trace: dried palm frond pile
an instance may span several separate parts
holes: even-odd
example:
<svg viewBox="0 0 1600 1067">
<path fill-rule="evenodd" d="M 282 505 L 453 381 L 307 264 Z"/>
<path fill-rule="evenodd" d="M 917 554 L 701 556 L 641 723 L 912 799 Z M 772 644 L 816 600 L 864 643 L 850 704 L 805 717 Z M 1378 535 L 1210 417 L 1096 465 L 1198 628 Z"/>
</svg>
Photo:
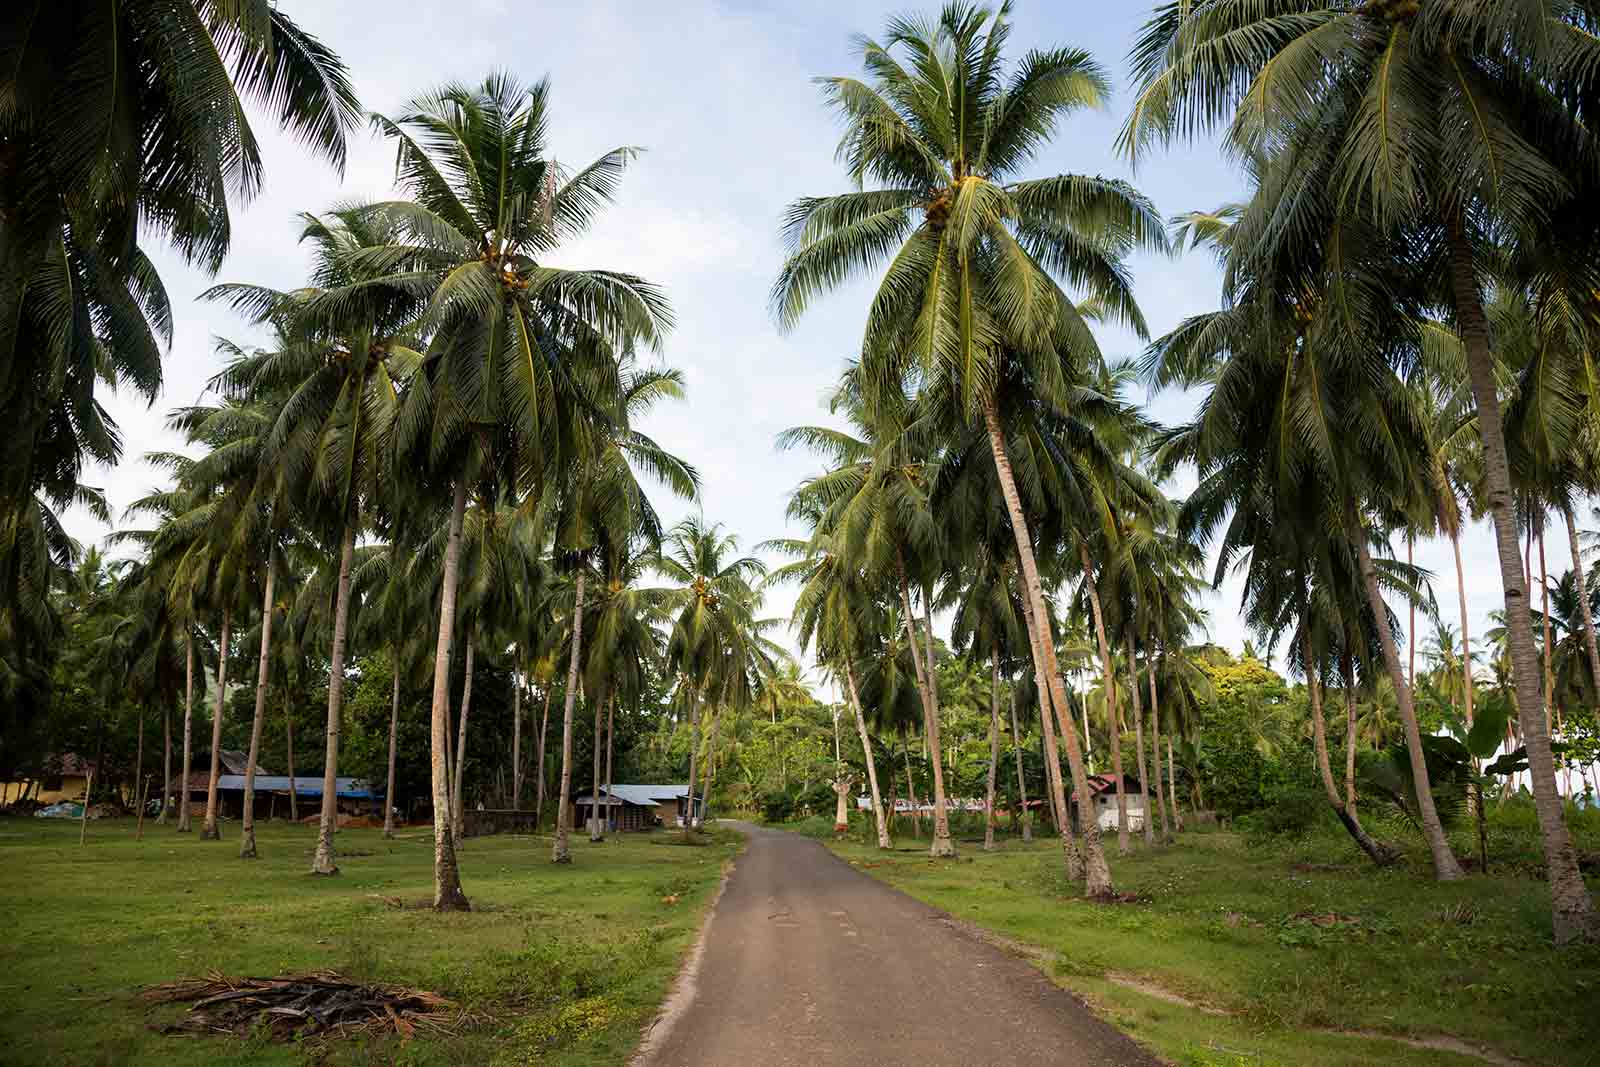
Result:
<svg viewBox="0 0 1600 1067">
<path fill-rule="evenodd" d="M 329 970 L 273 978 L 229 977 L 213 971 L 202 979 L 187 979 L 150 987 L 143 992 L 143 998 L 150 1003 L 192 1002 L 188 1013 L 179 1022 L 160 1028 L 163 1033 L 247 1035 L 265 1026 L 279 1039 L 308 1034 L 346 1035 L 358 1032 L 379 1033 L 391 1031 L 409 1040 L 420 1029 L 449 1034 L 471 1020 L 456 1009 L 453 1002 L 435 993 L 394 986 L 359 983 Z"/>
</svg>

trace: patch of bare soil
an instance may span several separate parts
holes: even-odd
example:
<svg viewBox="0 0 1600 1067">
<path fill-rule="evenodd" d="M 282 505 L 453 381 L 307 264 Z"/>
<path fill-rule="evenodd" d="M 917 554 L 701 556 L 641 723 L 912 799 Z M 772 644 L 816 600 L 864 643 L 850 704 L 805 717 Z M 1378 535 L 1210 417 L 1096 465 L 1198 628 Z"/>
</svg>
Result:
<svg viewBox="0 0 1600 1067">
<path fill-rule="evenodd" d="M 1375 1031 L 1353 1030 L 1327 1030 L 1326 1032 L 1379 1040 L 1388 1040 L 1419 1049 L 1449 1052 L 1503 1067 L 1522 1067 L 1523 1062 L 1488 1048 L 1475 1045 L 1461 1039 L 1445 1035 L 1421 1037 L 1402 1036 Z"/>
<path fill-rule="evenodd" d="M 141 994 L 149 1004 L 190 1002 L 189 1012 L 176 1023 L 158 1028 L 160 1033 L 197 1035 L 220 1034 L 244 1037 L 266 1029 L 277 1041 L 307 1036 L 346 1036 L 357 1033 L 394 1033 L 408 1040 L 420 1029 L 450 1034 L 475 1020 L 458 1011 L 453 1002 L 436 993 L 395 986 L 357 982 L 330 970 L 271 978 L 229 977 L 213 971 L 203 979 L 187 979 L 150 987 Z"/>
<path fill-rule="evenodd" d="M 1197 1010 L 1210 1015 L 1226 1016 L 1232 1013 L 1220 1008 L 1196 1001 L 1134 975 L 1115 972 L 1105 972 L 1105 979 L 1117 985 L 1129 988 L 1161 1001 Z"/>
</svg>

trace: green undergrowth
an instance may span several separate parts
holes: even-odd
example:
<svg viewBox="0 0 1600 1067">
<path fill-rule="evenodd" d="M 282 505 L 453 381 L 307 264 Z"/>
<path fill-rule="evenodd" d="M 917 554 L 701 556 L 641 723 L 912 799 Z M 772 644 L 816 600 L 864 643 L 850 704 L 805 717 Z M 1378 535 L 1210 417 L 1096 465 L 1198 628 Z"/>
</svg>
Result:
<svg viewBox="0 0 1600 1067">
<path fill-rule="evenodd" d="M 469 839 L 459 859 L 473 912 L 439 915 L 423 907 L 431 897 L 432 834 L 413 828 L 386 842 L 378 830 L 340 830 L 341 874 L 333 879 L 308 875 L 315 830 L 278 823 L 258 827 L 259 861 L 238 860 L 236 828 L 225 824 L 222 843 L 147 824 L 144 842 L 134 841 L 131 821 L 91 822 L 87 847 L 78 848 L 78 824 L 0 818 L 0 915 L 7 916 L 0 982 L 0 1062 L 120 1064 L 600 1064 L 625 1062 L 666 992 L 726 862 L 740 848 L 739 834 L 719 829 L 705 835 L 705 848 L 666 848 L 667 833 L 619 835 L 596 845 L 575 834 L 572 866 L 550 865 L 550 836 L 499 836 Z M 451 1035 L 274 1043 L 260 1038 L 162 1036 L 153 1027 L 181 1016 L 183 1006 L 150 1008 L 136 997 L 142 987 L 215 970 L 231 975 L 277 975 L 331 967 L 352 977 L 436 991 L 452 998 L 478 1020 Z"/>
<path fill-rule="evenodd" d="M 1552 944 L 1547 890 L 1521 852 L 1497 874 L 1441 885 L 1409 861 L 1378 871 L 1340 837 L 1251 841 L 1231 832 L 1188 833 L 1175 844 L 1116 858 L 1114 833 L 1107 841 L 1117 891 L 1130 900 L 1115 904 L 1086 902 L 1064 878 L 1059 841 L 1042 837 L 1027 847 L 1007 836 L 993 854 L 964 843 L 955 862 L 875 849 L 854 823 L 851 836 L 830 846 L 855 866 L 926 902 L 1016 943 L 1056 980 L 1078 993 L 1131 1034 L 1179 1064 L 1460 1064 L 1483 1061 L 1441 1048 L 1416 1048 L 1391 1040 L 1326 1031 L 1366 1031 L 1423 1040 L 1451 1037 L 1531 1064 L 1600 1064 L 1600 945 L 1557 949 Z M 896 848 L 920 843 L 902 834 Z"/>
</svg>

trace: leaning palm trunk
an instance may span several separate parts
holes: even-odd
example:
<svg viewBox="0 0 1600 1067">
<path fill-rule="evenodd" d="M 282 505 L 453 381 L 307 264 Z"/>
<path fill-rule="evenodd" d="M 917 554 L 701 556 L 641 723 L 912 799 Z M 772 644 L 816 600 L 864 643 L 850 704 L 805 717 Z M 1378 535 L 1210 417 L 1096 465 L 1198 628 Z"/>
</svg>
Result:
<svg viewBox="0 0 1600 1067">
<path fill-rule="evenodd" d="M 536 789 L 536 812 L 535 827 L 542 827 L 542 813 L 547 793 L 545 771 L 547 740 L 550 708 L 553 692 L 553 684 L 547 684 L 544 697 L 540 731 L 536 747 L 536 768 L 537 772 Z"/>
<path fill-rule="evenodd" d="M 1501 570 L 1509 642 L 1512 656 L 1518 718 L 1526 747 L 1552 902 L 1553 931 L 1557 944 L 1594 934 L 1596 915 L 1565 825 L 1562 799 L 1557 790 L 1550 738 L 1541 713 L 1537 659 L 1534 648 L 1527 587 L 1518 568 L 1511 482 L 1495 379 L 1495 364 L 1488 322 L 1483 309 L 1474 255 L 1459 207 L 1447 217 L 1451 271 L 1458 332 L 1461 337 L 1483 445 L 1483 472 Z"/>
<path fill-rule="evenodd" d="M 1136 740 L 1137 766 L 1140 783 L 1141 815 L 1143 839 L 1147 845 L 1154 845 L 1154 829 L 1149 796 L 1149 788 L 1144 744 L 1143 711 L 1136 657 L 1131 631 L 1125 634 L 1129 674 L 1129 687 L 1133 708 Z"/>
<path fill-rule="evenodd" d="M 1567 528 L 1574 573 L 1584 644 L 1592 682 L 1600 693 L 1600 648 L 1597 643 L 1592 615 L 1589 604 L 1586 579 L 1581 558 L 1576 523 L 1570 507 L 1564 507 L 1563 512 Z"/>
<path fill-rule="evenodd" d="M 580 568 L 576 574 L 572 645 L 565 697 L 560 788 L 557 798 L 557 818 L 552 853 L 552 863 L 572 863 L 569 841 L 569 826 L 571 815 L 570 800 L 572 769 L 572 744 L 582 638 L 583 610 L 586 573 Z"/>
<path fill-rule="evenodd" d="M 348 640 L 351 576 L 356 526 L 354 505 L 347 519 L 341 545 L 339 574 L 336 594 L 333 638 L 331 647 L 325 757 L 318 838 L 311 873 L 321 875 L 337 875 L 333 840 L 337 827 L 337 770 L 342 719 L 346 645 Z"/>
<path fill-rule="evenodd" d="M 1023 578 L 1027 619 L 1037 678 L 1040 683 L 1041 700 L 1047 691 L 1059 714 L 1067 716 L 1063 737 L 1075 794 L 1083 799 L 1089 796 L 1087 778 L 1075 731 L 1071 726 L 1070 714 L 1056 656 L 1030 533 L 1006 449 L 997 406 L 992 395 L 985 398 L 983 413 L 998 476 L 1012 526 Z M 1112 893 L 1112 882 L 1101 844 L 1098 825 L 1094 819 L 1085 818 L 1083 830 L 1083 859 L 1086 891 L 1094 897 Z"/>
<path fill-rule="evenodd" d="M 385 817 L 383 835 L 386 839 L 394 837 L 395 825 L 394 819 L 395 803 L 398 714 L 400 698 L 401 678 L 400 648 L 397 642 L 393 650 L 392 672 L 391 715 L 388 743 L 387 782 L 385 797 Z"/>
<path fill-rule="evenodd" d="M 430 724 L 430 760 L 434 831 L 434 909 L 442 911 L 469 910 L 470 905 L 461 887 L 450 817 L 449 771 L 445 760 L 449 736 L 449 668 L 458 594 L 460 555 L 468 484 L 463 473 L 455 486 L 448 531 L 441 586 L 440 612 L 436 642 Z"/>
<path fill-rule="evenodd" d="M 1323 702 L 1323 687 L 1320 682 L 1317 660 L 1313 658 L 1310 635 L 1302 622 L 1302 647 L 1311 705 L 1314 748 L 1318 769 L 1328 801 L 1342 824 L 1355 842 L 1377 864 L 1382 865 L 1388 862 L 1389 856 L 1367 833 L 1340 793 L 1332 773 L 1327 743 Z"/>
<path fill-rule="evenodd" d="M 1111 752 L 1112 771 L 1115 778 L 1115 798 L 1117 810 L 1117 838 L 1119 855 L 1126 855 L 1130 852 L 1128 820 L 1120 734 L 1120 709 L 1115 675 L 1097 587 L 1087 546 L 1079 543 L 1080 556 L 1084 580 L 1089 596 L 1102 664 L 1108 724 L 1108 742 Z M 1082 807 L 1087 807 L 1089 797 L 1085 796 Z"/>
<path fill-rule="evenodd" d="M 1162 842 L 1166 844 L 1172 843 L 1172 833 L 1161 781 L 1162 773 L 1160 721 L 1155 668 L 1155 656 L 1151 655 L 1147 660 L 1147 669 L 1150 702 L 1152 770 L 1155 778 L 1154 796 L 1160 821 Z"/>
<path fill-rule="evenodd" d="M 1357 518 L 1353 499 L 1346 502 L 1347 534 L 1356 545 L 1360 572 L 1368 604 L 1380 642 L 1385 663 L 1393 684 L 1405 732 L 1419 820 L 1430 849 L 1436 879 L 1451 880 L 1463 877 L 1463 872 L 1450 847 L 1434 804 L 1410 687 L 1406 681 L 1395 640 L 1387 622 L 1387 611 L 1379 585 L 1365 530 Z"/>
<path fill-rule="evenodd" d="M 463 688 L 457 739 L 454 752 L 454 768 L 451 810 L 454 839 L 458 848 L 463 847 L 465 834 L 464 789 L 465 749 L 475 670 L 475 627 L 469 623 L 466 635 Z"/>
<path fill-rule="evenodd" d="M 245 776 L 241 830 L 240 858 L 249 859 L 257 858 L 254 824 L 255 775 L 268 694 L 270 666 L 270 645 L 273 616 L 275 571 L 269 556 L 263 598 L 262 631 L 253 722 Z"/>
<path fill-rule="evenodd" d="M 604 825 L 601 813 L 602 798 L 601 794 L 602 734 L 603 727 L 602 716 L 608 701 L 615 698 L 613 694 L 606 693 L 604 699 L 596 698 L 594 712 L 590 815 L 589 826 L 589 838 L 592 843 L 602 841 L 604 837 Z M 609 808 L 609 794 L 605 799 L 606 808 Z"/>
<path fill-rule="evenodd" d="M 201 835 L 201 840 L 220 840 L 218 824 L 218 787 L 220 771 L 220 754 L 222 739 L 222 724 L 225 705 L 227 662 L 231 633 L 231 610 L 225 607 L 222 614 L 217 678 L 218 686 L 217 702 L 212 727 L 211 757 L 206 810 Z"/>
<path fill-rule="evenodd" d="M 521 752 L 522 722 L 521 710 L 522 706 L 522 683 L 514 667 L 512 672 L 513 698 L 512 790 L 511 805 L 513 811 L 519 810 L 523 783 Z M 515 661 L 515 647 L 512 657 Z"/>
<path fill-rule="evenodd" d="M 883 807 L 873 753 L 851 664 L 847 656 L 844 661 L 845 674 L 851 705 L 858 734 L 863 747 L 864 762 L 866 768 L 876 828 L 878 848 L 885 850 L 893 848 Z"/>
<path fill-rule="evenodd" d="M 1021 838 L 1024 843 L 1030 843 L 1032 839 L 1031 813 L 1028 808 L 1028 800 L 1026 791 L 1022 755 L 1022 745 L 1016 709 L 1016 696 L 1014 690 L 1009 702 L 1012 728 L 1013 746 L 1021 816 Z"/>
<path fill-rule="evenodd" d="M 1469 619 L 1460 546 L 1459 531 L 1452 529 L 1450 535 L 1455 562 L 1462 636 L 1462 667 L 1464 686 L 1464 699 L 1466 723 L 1469 730 L 1474 720 L 1474 684 L 1471 665 L 1470 636 Z"/>
<path fill-rule="evenodd" d="M 1035 672 L 1035 684 L 1041 729 L 1042 758 L 1046 768 L 1046 786 L 1050 799 L 1055 826 L 1062 845 L 1064 867 L 1068 881 L 1085 881 L 1087 864 L 1077 845 L 1077 829 L 1074 825 L 1061 768 L 1056 726 L 1052 725 L 1051 702 L 1040 665 L 1046 660 L 1036 645 L 1032 610 L 1025 598 L 1023 604 L 1024 619 L 1029 633 Z M 1056 722 L 1064 734 L 1076 735 L 1070 711 L 1063 717 L 1057 708 Z"/>
<path fill-rule="evenodd" d="M 985 825 L 984 851 L 992 851 L 995 847 L 995 821 L 996 775 L 999 756 L 999 648 L 993 648 L 991 659 L 991 709 L 989 735 L 989 761 L 986 786 Z"/>
<path fill-rule="evenodd" d="M 929 854 L 938 857 L 950 857 L 956 855 L 949 829 L 938 735 L 937 680 L 934 670 L 931 626 L 929 632 L 929 662 L 924 665 L 917 632 L 916 618 L 911 605 L 909 586 L 902 559 L 899 566 L 899 582 L 908 638 L 924 714 L 924 739 L 929 750 L 934 792 L 934 813 L 932 841 Z"/>
</svg>

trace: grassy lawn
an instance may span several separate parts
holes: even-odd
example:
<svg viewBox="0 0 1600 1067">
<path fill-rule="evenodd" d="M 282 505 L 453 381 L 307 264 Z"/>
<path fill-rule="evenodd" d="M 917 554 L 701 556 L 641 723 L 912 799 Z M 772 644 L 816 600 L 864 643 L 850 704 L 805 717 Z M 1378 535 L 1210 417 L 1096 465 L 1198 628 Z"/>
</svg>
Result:
<svg viewBox="0 0 1600 1067">
<path fill-rule="evenodd" d="M 669 833 L 621 835 L 597 846 L 575 836 L 571 868 L 549 864 L 550 837 L 504 836 L 471 839 L 461 857 L 462 879 L 475 911 L 442 916 L 413 906 L 431 897 L 431 830 L 414 828 L 387 842 L 378 830 L 348 829 L 339 832 L 342 876 L 322 880 L 308 875 L 315 830 L 277 823 L 258 828 L 260 861 L 237 860 L 237 828 L 226 824 L 221 844 L 147 824 L 145 841 L 134 842 L 131 820 L 90 823 L 88 847 L 79 849 L 77 823 L 0 818 L 0 914 L 6 917 L 0 988 L 0 1060 L 11 1063 L 327 1064 L 599 1064 L 624 1062 L 659 1004 L 728 860 L 739 849 L 739 835 L 719 830 L 705 847 L 678 847 Z M 264 1040 L 157 1035 L 151 1026 L 180 1016 L 183 1006 L 148 1007 L 135 996 L 143 986 L 216 970 L 232 975 L 273 975 L 319 968 L 440 992 L 492 1019 L 452 1037 L 273 1044 Z"/>
<path fill-rule="evenodd" d="M 1483 1061 L 1452 1052 L 1320 1030 L 1357 1030 L 1429 1039 L 1447 1036 L 1530 1064 L 1600 1064 L 1600 946 L 1555 950 L 1551 943 L 1546 888 L 1527 873 L 1437 885 L 1413 869 L 1373 870 L 1339 842 L 1250 847 L 1234 833 L 1186 833 L 1175 846 L 1111 860 L 1117 889 L 1140 895 L 1140 903 L 1094 904 L 1078 899 L 1062 877 L 1059 844 L 1041 840 L 1027 847 L 1009 838 L 995 854 L 963 842 L 958 860 L 939 862 L 908 852 L 884 854 L 861 840 L 830 843 L 837 853 L 861 869 L 936 907 L 1027 947 L 1044 969 L 1132 1035 L 1179 1064 L 1461 1064 Z"/>
</svg>

